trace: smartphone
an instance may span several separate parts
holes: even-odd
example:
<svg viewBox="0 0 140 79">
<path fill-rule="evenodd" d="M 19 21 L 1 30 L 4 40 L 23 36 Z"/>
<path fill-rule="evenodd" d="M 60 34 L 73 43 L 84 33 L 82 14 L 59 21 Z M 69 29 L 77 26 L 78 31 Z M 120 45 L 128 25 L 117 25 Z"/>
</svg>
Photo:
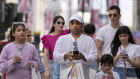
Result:
<svg viewBox="0 0 140 79">
<path fill-rule="evenodd" d="M 73 55 L 74 54 L 78 55 L 79 51 L 73 51 Z"/>
</svg>

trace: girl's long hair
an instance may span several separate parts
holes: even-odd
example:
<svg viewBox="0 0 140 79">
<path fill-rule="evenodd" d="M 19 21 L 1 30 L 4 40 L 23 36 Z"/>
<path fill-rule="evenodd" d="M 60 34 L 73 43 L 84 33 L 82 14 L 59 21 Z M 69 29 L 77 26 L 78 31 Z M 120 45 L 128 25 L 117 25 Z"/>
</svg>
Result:
<svg viewBox="0 0 140 79">
<path fill-rule="evenodd" d="M 113 40 L 111 44 L 111 52 L 113 56 L 117 56 L 116 55 L 118 51 L 118 49 L 121 44 L 121 43 L 119 39 L 119 35 L 122 34 L 128 34 L 129 36 L 128 42 L 134 44 L 135 44 L 132 34 L 130 30 L 127 26 L 122 26 L 117 29 L 119 30 L 117 30 Z"/>
<path fill-rule="evenodd" d="M 63 19 L 64 23 L 65 22 L 64 18 L 62 16 L 58 15 L 59 16 L 55 16 L 53 20 L 53 24 L 55 24 L 59 18 Z M 49 30 L 49 34 L 55 31 L 55 28 L 52 24 L 52 27 L 50 31 Z"/>
</svg>

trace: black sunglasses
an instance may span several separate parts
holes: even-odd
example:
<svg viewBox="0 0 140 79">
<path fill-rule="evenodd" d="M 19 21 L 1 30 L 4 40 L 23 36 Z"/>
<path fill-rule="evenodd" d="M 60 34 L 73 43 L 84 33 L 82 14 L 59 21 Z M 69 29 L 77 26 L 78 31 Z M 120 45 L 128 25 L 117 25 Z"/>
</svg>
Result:
<svg viewBox="0 0 140 79">
<path fill-rule="evenodd" d="M 57 24 L 58 24 L 61 25 L 59 24 L 65 25 L 65 22 L 59 22 L 58 20 Z"/>
<path fill-rule="evenodd" d="M 117 17 L 117 14 L 108 14 L 109 17 L 113 17 L 111 16 L 116 17 Z"/>
</svg>

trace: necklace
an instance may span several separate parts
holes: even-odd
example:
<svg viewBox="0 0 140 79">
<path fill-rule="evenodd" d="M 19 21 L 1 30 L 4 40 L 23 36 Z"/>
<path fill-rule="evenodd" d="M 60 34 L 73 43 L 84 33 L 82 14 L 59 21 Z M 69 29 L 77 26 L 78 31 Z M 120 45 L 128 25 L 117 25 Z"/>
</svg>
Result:
<svg viewBox="0 0 140 79">
<path fill-rule="evenodd" d="M 16 45 L 16 44 L 15 42 L 15 46 L 17 50 L 19 56 L 23 54 L 24 53 L 24 49 L 25 43 L 24 43 L 22 48 L 18 48 Z"/>
</svg>

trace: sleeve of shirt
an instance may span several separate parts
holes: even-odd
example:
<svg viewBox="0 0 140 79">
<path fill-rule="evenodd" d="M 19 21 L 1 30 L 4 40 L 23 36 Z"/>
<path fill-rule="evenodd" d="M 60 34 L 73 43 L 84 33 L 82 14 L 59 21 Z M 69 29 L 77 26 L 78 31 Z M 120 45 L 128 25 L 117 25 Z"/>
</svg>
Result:
<svg viewBox="0 0 140 79">
<path fill-rule="evenodd" d="M 34 53 L 33 57 L 33 61 L 32 61 L 34 64 L 34 66 L 37 72 L 40 68 L 41 70 L 41 64 L 38 52 L 36 48 L 35 49 L 35 45 L 34 47 L 33 50 L 34 48 L 33 55 Z"/>
<path fill-rule="evenodd" d="M 1 53 L 0 58 L 0 72 L 5 73 L 7 73 L 15 69 L 16 65 L 17 64 L 13 64 L 13 59 L 10 59 L 9 61 L 8 56 L 8 48 L 6 47 L 4 47 Z"/>
<path fill-rule="evenodd" d="M 120 75 L 116 72 L 115 71 L 113 75 L 115 79 L 120 79 Z"/>
<path fill-rule="evenodd" d="M 135 52 L 135 56 L 137 57 L 140 56 L 140 46 L 138 46 Z"/>
<path fill-rule="evenodd" d="M 70 30 L 68 29 L 66 29 L 62 32 L 64 32 L 64 36 L 65 35 L 70 33 Z"/>
<path fill-rule="evenodd" d="M 60 36 L 56 42 L 53 54 L 54 61 L 60 64 L 64 64 L 69 63 L 65 60 L 64 59 L 64 54 L 67 53 L 62 51 L 62 46 L 63 38 L 62 40 Z"/>
<path fill-rule="evenodd" d="M 62 37 L 58 38 L 58 40 L 56 42 L 53 54 L 54 61 L 55 61 L 60 64 L 63 63 L 64 63 L 64 57 L 63 59 L 64 53 L 62 53 L 62 49 L 61 44 L 62 44 L 60 38 Z"/>
<path fill-rule="evenodd" d="M 49 42 L 47 36 L 48 35 L 44 35 L 41 39 L 42 41 L 43 47 L 49 50 L 50 50 L 50 47 Z"/>
<path fill-rule="evenodd" d="M 103 28 L 102 28 L 98 30 L 96 37 L 96 39 L 101 40 L 103 41 L 104 39 L 103 35 L 104 37 L 104 33 L 102 32 L 104 32 Z"/>
<path fill-rule="evenodd" d="M 86 60 L 87 58 L 87 62 L 83 62 L 90 65 L 91 64 L 97 61 L 97 54 L 96 45 L 92 38 L 91 38 L 88 46 L 88 50 L 87 48 L 85 55 L 84 53 Z"/>
</svg>

